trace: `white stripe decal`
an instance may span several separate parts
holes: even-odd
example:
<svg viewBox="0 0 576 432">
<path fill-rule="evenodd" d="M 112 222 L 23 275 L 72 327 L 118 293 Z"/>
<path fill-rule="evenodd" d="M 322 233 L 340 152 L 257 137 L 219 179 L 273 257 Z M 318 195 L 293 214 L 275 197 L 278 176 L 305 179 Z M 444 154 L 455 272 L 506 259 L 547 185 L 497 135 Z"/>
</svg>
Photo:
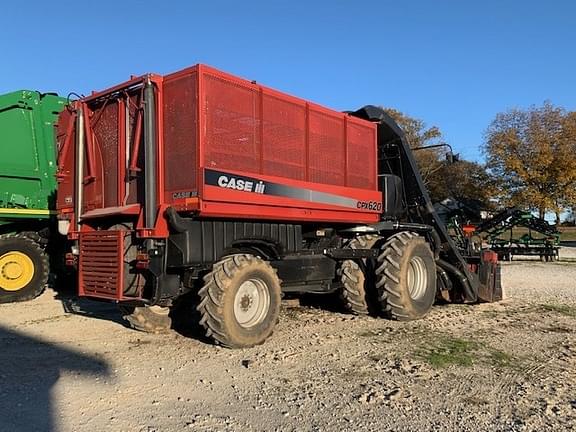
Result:
<svg viewBox="0 0 576 432">
<path fill-rule="evenodd" d="M 56 214 L 56 211 L 47 210 L 43 209 L 26 209 L 6 208 L 0 208 L 0 214 L 8 214 L 31 215 L 47 215 Z"/>
</svg>

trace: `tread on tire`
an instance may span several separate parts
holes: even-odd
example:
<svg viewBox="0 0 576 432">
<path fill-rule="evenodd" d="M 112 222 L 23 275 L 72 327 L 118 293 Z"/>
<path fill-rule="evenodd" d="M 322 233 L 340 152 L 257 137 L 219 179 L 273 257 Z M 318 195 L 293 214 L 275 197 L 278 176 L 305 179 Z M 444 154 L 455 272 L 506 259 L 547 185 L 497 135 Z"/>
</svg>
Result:
<svg viewBox="0 0 576 432">
<path fill-rule="evenodd" d="M 278 320 L 281 302 L 281 294 L 280 281 L 274 268 L 267 262 L 256 256 L 249 254 L 239 254 L 229 256 L 214 264 L 211 272 L 203 277 L 204 285 L 198 292 L 200 299 L 197 309 L 201 315 L 200 325 L 206 330 L 206 335 L 217 343 L 230 348 L 240 348 L 249 347 L 261 344 L 271 335 Z M 260 314 L 260 319 L 255 321 L 253 325 L 242 325 L 238 319 L 234 304 L 238 302 L 237 295 L 243 284 L 251 281 L 258 281 L 266 292 L 268 304 Z M 252 298 L 248 298 L 250 308 Z"/>
<path fill-rule="evenodd" d="M 354 314 L 363 315 L 376 314 L 378 309 L 377 304 L 377 298 L 372 278 L 366 274 L 367 262 L 365 259 L 362 267 L 356 260 L 348 259 L 342 262 L 338 270 L 338 274 L 342 283 L 342 287 L 339 293 L 339 296 L 346 310 Z M 347 247 L 354 249 L 371 249 L 380 237 L 376 235 L 365 235 L 359 236 L 351 240 Z"/>
<path fill-rule="evenodd" d="M 427 242 L 417 234 L 410 232 L 400 232 L 392 236 L 382 245 L 376 270 L 376 287 L 378 291 L 382 311 L 391 318 L 404 321 L 422 318 L 428 313 L 432 306 L 436 297 L 436 268 L 434 256 Z M 417 290 L 416 294 L 410 290 Z"/>
<path fill-rule="evenodd" d="M 48 256 L 41 245 L 27 235 L 9 234 L 0 236 L 0 256 L 12 252 L 18 252 L 27 256 L 32 262 L 34 266 L 32 280 L 20 289 L 14 290 L 4 290 L 0 285 L 0 303 L 20 302 L 31 300 L 39 296 L 45 289 L 48 282 L 50 268 Z"/>
</svg>

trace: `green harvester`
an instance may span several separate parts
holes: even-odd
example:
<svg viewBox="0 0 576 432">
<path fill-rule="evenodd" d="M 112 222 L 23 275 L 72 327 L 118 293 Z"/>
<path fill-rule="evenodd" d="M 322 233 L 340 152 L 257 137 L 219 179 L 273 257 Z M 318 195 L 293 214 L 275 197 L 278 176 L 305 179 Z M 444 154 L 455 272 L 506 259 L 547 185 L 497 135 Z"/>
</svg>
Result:
<svg viewBox="0 0 576 432">
<path fill-rule="evenodd" d="M 22 90 L 0 96 L 0 303 L 29 300 L 39 295 L 47 284 L 50 271 L 49 252 L 51 236 L 57 235 L 55 225 L 57 150 L 55 126 L 59 114 L 66 106 L 66 99 L 53 94 L 44 94 L 34 91 Z"/>
</svg>

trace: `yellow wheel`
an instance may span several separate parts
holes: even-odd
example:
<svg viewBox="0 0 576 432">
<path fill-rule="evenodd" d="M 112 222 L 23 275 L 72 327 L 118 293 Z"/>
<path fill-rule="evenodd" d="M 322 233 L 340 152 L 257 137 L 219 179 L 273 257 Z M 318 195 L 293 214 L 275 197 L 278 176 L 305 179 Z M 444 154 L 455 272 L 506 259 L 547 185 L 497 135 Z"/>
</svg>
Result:
<svg viewBox="0 0 576 432">
<path fill-rule="evenodd" d="M 32 259 L 23 253 L 18 251 L 11 251 L 0 256 L 0 287 L 6 291 L 16 291 L 20 290 L 30 283 L 33 278 L 35 269 Z"/>
<path fill-rule="evenodd" d="M 33 239 L 24 235 L 12 235 L 0 235 L 0 303 L 6 303 L 30 300 L 40 295 L 46 287 L 49 273 L 49 260 L 42 246 Z"/>
</svg>

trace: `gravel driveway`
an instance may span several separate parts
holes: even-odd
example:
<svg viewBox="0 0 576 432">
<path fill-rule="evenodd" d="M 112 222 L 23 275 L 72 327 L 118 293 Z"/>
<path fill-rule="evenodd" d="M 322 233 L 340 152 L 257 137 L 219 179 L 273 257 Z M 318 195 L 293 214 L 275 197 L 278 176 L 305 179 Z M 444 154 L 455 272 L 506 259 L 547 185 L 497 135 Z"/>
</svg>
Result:
<svg viewBox="0 0 576 432">
<path fill-rule="evenodd" d="M 284 310 L 277 332 L 263 346 L 242 350 L 222 349 L 209 344 L 188 328 L 161 336 L 139 333 L 125 327 L 113 305 L 83 301 L 76 305 L 76 313 L 67 313 L 52 291 L 29 303 L 0 306 L 0 431 L 147 431 L 406 431 L 572 431 L 576 426 L 576 263 L 506 262 L 503 277 L 506 299 L 498 304 L 436 306 L 426 319 L 407 323 L 352 316 L 338 312 L 328 296 L 316 305 Z"/>
</svg>

